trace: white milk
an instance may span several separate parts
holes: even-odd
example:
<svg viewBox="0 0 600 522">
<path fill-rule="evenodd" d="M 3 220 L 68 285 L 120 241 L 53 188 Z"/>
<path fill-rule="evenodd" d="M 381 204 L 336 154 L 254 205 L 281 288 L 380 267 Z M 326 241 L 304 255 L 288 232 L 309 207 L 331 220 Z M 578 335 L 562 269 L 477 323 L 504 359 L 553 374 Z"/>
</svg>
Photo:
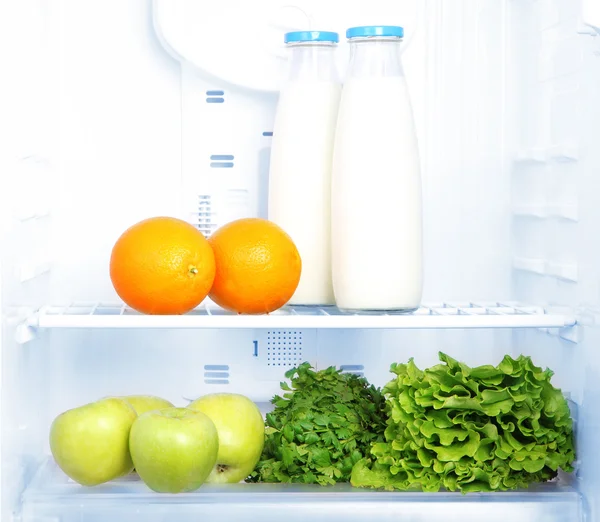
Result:
<svg viewBox="0 0 600 522">
<path fill-rule="evenodd" d="M 269 193 L 269 218 L 284 229 L 291 236 L 299 251 L 302 262 L 302 273 L 300 283 L 290 303 L 304 305 L 325 305 L 334 303 L 331 273 L 331 239 L 330 228 L 331 174 L 334 136 L 341 89 L 340 83 L 323 81 L 297 81 L 289 83 L 281 92 L 275 121 L 270 168 Z"/>
<path fill-rule="evenodd" d="M 341 90 L 341 85 L 336 68 L 335 54 L 339 37 L 337 33 L 318 31 L 298 31 L 285 34 L 290 61 L 288 77 L 280 93 L 275 120 L 271 154 L 269 188 L 269 219 L 279 225 L 291 236 L 299 251 L 302 262 L 302 271 L 299 286 L 289 303 L 297 305 L 329 305 L 334 303 L 331 273 L 331 175 L 334 137 Z"/>
<path fill-rule="evenodd" d="M 332 260 L 333 282 L 337 306 L 343 309 L 374 310 L 412 310 L 419 306 L 422 294 L 422 211 L 419 157 L 411 107 L 404 76 L 362 76 L 349 78 L 344 86 L 339 113 L 334 155 L 332 189 Z"/>
</svg>

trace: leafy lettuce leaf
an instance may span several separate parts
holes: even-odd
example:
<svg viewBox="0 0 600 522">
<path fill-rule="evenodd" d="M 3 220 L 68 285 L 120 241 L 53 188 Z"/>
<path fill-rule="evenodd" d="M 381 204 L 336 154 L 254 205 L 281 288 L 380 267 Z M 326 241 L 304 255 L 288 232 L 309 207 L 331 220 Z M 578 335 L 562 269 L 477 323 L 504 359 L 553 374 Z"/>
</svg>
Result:
<svg viewBox="0 0 600 522">
<path fill-rule="evenodd" d="M 424 371 L 419 370 L 412 359 L 406 364 L 393 364 L 390 371 L 397 376 L 384 387 L 388 417 L 383 442 L 377 440 L 371 445 L 370 454 L 353 466 L 351 481 L 354 486 L 401 490 L 420 489 L 426 491 L 448 490 L 465 492 L 507 490 L 525 487 L 530 483 L 550 480 L 556 476 L 559 468 L 567 472 L 572 471 L 575 458 L 572 421 L 568 404 L 562 393 L 551 385 L 552 371 L 535 367 L 529 357 L 521 356 L 516 360 L 507 355 L 498 366 L 469 367 L 440 352 L 442 363 Z"/>
<path fill-rule="evenodd" d="M 386 426 L 385 399 L 380 390 L 372 386 L 362 377 L 343 373 L 333 367 L 315 372 L 307 362 L 285 373 L 287 379 L 291 379 L 291 387 L 285 382 L 281 383 L 284 396 L 275 396 L 271 401 L 275 408 L 266 418 L 266 435 L 263 453 L 254 471 L 246 481 L 253 482 L 305 483 L 326 485 L 338 482 L 349 482 L 353 466 L 367 455 L 372 442 L 383 441 L 383 433 Z"/>
</svg>

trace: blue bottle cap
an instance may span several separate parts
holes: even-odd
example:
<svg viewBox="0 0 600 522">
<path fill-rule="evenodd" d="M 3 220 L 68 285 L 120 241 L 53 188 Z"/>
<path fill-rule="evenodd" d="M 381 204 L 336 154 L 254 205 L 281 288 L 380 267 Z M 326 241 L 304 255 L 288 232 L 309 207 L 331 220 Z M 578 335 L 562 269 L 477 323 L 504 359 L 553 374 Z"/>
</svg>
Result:
<svg viewBox="0 0 600 522">
<path fill-rule="evenodd" d="M 376 37 L 393 37 L 404 38 L 404 28 L 399 26 L 361 26 L 359 27 L 355 27 L 349 28 L 346 32 L 346 37 L 349 39 L 355 38 Z"/>
<path fill-rule="evenodd" d="M 284 37 L 284 43 L 315 42 L 326 42 L 339 43 L 339 34 L 335 32 L 323 31 L 295 31 L 286 33 Z"/>
</svg>

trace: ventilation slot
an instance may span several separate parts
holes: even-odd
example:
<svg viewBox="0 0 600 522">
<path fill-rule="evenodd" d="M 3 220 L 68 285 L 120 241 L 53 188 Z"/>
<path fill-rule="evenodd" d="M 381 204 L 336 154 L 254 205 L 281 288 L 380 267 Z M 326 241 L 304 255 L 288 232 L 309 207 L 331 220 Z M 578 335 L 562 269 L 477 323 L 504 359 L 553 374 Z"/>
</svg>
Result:
<svg viewBox="0 0 600 522">
<path fill-rule="evenodd" d="M 285 331 L 271 331 L 267 332 L 267 366 L 286 367 L 295 367 L 302 363 L 302 331 Z"/>
<path fill-rule="evenodd" d="M 197 222 L 197 227 L 201 233 L 207 237 L 213 232 L 217 225 L 213 223 L 213 214 L 211 199 L 211 195 L 198 195 Z"/>
<path fill-rule="evenodd" d="M 204 365 L 204 383 L 213 385 L 225 385 L 229 384 L 229 365 Z"/>
<path fill-rule="evenodd" d="M 344 373 L 348 373 L 356 375 L 360 377 L 364 376 L 364 366 L 362 365 L 343 365 L 339 367 L 343 374 Z"/>
<path fill-rule="evenodd" d="M 224 91 L 218 90 L 210 90 L 206 91 L 206 103 L 213 104 L 219 104 L 224 103 Z"/>
<path fill-rule="evenodd" d="M 210 158 L 211 161 L 210 166 L 212 168 L 233 168 L 234 164 L 233 162 L 234 158 L 234 155 L 211 155 Z"/>
</svg>

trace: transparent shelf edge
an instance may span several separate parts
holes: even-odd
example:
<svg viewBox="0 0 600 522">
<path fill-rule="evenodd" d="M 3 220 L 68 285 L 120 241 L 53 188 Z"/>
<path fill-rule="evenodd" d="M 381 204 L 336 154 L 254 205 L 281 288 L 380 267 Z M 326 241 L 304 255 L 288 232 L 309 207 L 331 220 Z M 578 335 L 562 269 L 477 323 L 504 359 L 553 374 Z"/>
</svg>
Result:
<svg viewBox="0 0 600 522">
<path fill-rule="evenodd" d="M 334 307 L 297 307 L 289 306 L 268 315 L 240 315 L 228 312 L 216 307 L 202 306 L 185 315 L 148 315 L 140 314 L 123 305 L 117 304 L 102 304 L 76 303 L 66 306 L 48 306 L 41 308 L 29 322 L 30 326 L 40 328 L 219 328 L 228 329 L 279 328 L 416 329 L 438 328 L 443 329 L 486 328 L 537 328 L 560 329 L 576 326 L 576 318 L 569 312 L 547 310 L 542 307 L 510 302 L 489 303 L 445 303 L 424 305 L 415 312 L 404 314 L 389 312 L 374 313 L 344 312 Z"/>
<path fill-rule="evenodd" d="M 551 499 L 560 502 L 580 502 L 581 495 L 573 486 L 557 481 L 533 485 L 526 490 L 461 494 L 456 492 L 445 492 L 427 493 L 418 491 L 400 492 L 391 492 L 357 488 L 345 483 L 332 486 L 289 484 L 251 484 L 243 483 L 224 485 L 205 485 L 193 492 L 181 494 L 158 494 L 147 488 L 135 473 L 99 486 L 89 487 L 80 486 L 66 476 L 58 467 L 52 458 L 48 456 L 38 467 L 31 482 L 23 493 L 24 502 L 45 502 L 49 499 L 60 502 L 77 504 L 83 502 L 102 502 L 117 498 L 122 502 L 143 503 L 238 503 L 301 501 L 308 499 L 319 502 L 335 501 L 350 502 L 441 502 L 464 503 L 487 501 L 502 503 L 525 502 L 547 502 Z"/>
</svg>

